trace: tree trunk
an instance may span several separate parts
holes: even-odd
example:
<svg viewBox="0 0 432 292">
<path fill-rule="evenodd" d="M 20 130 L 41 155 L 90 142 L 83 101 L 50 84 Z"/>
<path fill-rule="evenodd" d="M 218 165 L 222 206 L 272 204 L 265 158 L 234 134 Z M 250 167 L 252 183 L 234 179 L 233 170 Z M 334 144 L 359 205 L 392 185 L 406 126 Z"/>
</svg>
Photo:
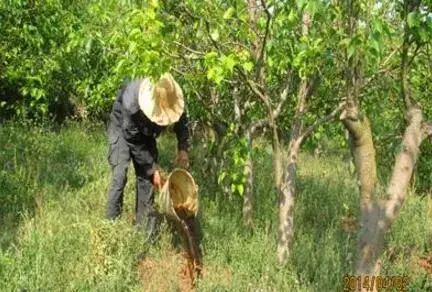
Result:
<svg viewBox="0 0 432 292">
<path fill-rule="evenodd" d="M 370 125 L 367 117 L 361 117 L 355 104 L 349 103 L 342 113 L 341 119 L 349 134 L 349 143 L 354 160 L 360 192 L 360 207 L 361 211 L 360 226 L 362 226 L 359 237 L 356 266 L 356 271 L 362 274 L 367 271 L 375 275 L 379 273 L 379 265 L 367 260 L 368 264 L 365 265 L 364 259 L 369 259 L 376 258 L 376 249 L 375 249 L 377 237 L 377 226 L 380 210 L 375 201 L 376 181 L 377 181 L 376 172 L 376 167 L 375 152 Z"/>
<path fill-rule="evenodd" d="M 356 265 L 356 274 L 366 276 L 379 276 L 381 267 L 380 257 L 383 251 L 385 234 L 395 219 L 404 201 L 419 153 L 419 147 L 426 136 L 421 108 L 411 107 L 408 112 L 408 125 L 405 131 L 402 143 L 402 149 L 397 156 L 392 176 L 386 192 L 387 199 L 377 203 L 375 194 L 376 174 L 375 153 L 370 126 L 366 117 L 360 117 L 355 106 L 351 105 L 346 108 L 341 116 L 341 120 L 349 132 L 355 164 L 360 192 L 361 218 L 360 231 Z"/>
<path fill-rule="evenodd" d="M 290 140 L 288 148 L 288 164 L 284 176 L 284 181 L 278 184 L 279 200 L 279 224 L 277 250 L 277 259 L 280 264 L 284 264 L 288 258 L 292 243 L 293 233 L 293 225 L 294 199 L 296 192 L 297 166 L 300 148 L 303 139 L 302 132 L 303 128 L 302 117 L 305 111 L 308 97 L 311 94 L 312 88 L 307 80 L 302 80 L 298 89 L 297 109 L 293 121 Z M 308 35 L 311 22 L 311 18 L 309 12 L 305 11 L 302 18 L 302 35 L 304 36 Z M 277 160 L 282 164 L 282 159 L 280 158 Z M 275 134 L 277 138 L 277 131 Z M 281 153 L 276 154 L 281 155 Z"/>
<path fill-rule="evenodd" d="M 385 234 L 397 216 L 401 207 L 403 204 L 408 192 L 408 189 L 419 154 L 419 148 L 425 137 L 423 125 L 423 117 L 421 109 L 415 106 L 411 106 L 408 111 L 408 125 L 405 131 L 402 142 L 401 149 L 396 158 L 391 179 L 387 188 L 386 193 L 387 197 L 385 201 L 381 202 L 378 214 L 380 215 L 376 220 L 376 226 L 375 236 L 371 238 L 365 238 L 366 243 L 370 245 L 372 252 L 367 256 L 362 255 L 356 270 L 360 274 L 371 274 L 378 275 L 380 263 L 379 258 L 382 252 L 384 245 L 384 240 Z"/>
<path fill-rule="evenodd" d="M 247 132 L 247 138 L 249 149 L 249 154 L 246 160 L 245 165 L 244 172 L 246 179 L 243 207 L 243 216 L 244 224 L 249 227 L 253 227 L 252 212 L 253 185 L 253 169 L 252 150 L 253 152 L 252 145 L 252 138 L 251 133 Z"/>
<path fill-rule="evenodd" d="M 290 142 L 288 153 L 288 163 L 283 183 L 279 189 L 279 226 L 278 233 L 277 256 L 278 262 L 281 264 L 285 263 L 288 257 L 292 245 L 293 231 L 293 223 L 294 200 L 296 192 L 297 170 L 297 166 L 300 148 L 301 140 L 296 137 L 294 137 Z"/>
<path fill-rule="evenodd" d="M 278 191 L 281 187 L 282 180 L 283 176 L 283 160 L 282 153 L 281 144 L 277 130 L 277 128 L 274 124 L 273 129 L 273 162 L 275 178 L 275 186 Z"/>
</svg>

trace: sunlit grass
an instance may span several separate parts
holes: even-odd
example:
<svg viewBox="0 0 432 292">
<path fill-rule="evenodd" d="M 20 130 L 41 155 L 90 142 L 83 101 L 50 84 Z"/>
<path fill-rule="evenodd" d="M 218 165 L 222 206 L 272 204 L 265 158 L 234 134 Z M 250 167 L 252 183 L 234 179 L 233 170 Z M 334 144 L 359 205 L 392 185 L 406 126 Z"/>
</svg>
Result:
<svg viewBox="0 0 432 292">
<path fill-rule="evenodd" d="M 133 225 L 134 207 L 134 172 L 131 164 L 123 214 L 119 221 L 111 224 L 104 219 L 106 196 L 110 178 L 105 133 L 102 127 L 72 124 L 56 132 L 35 128 L 24 128 L 17 125 L 8 125 L 0 128 L 0 211 L 0 286 L 2 291 L 17 291 L 21 289 L 51 291 L 139 291 L 148 288 L 175 291 L 176 250 L 172 243 L 172 237 L 165 225 L 158 243 L 153 246 L 144 244 L 142 231 Z M 204 153 L 201 146 L 195 144 L 191 155 L 193 166 L 191 170 L 200 187 L 200 220 L 204 234 L 203 239 L 205 274 L 199 285 L 199 291 L 338 291 L 342 289 L 344 275 L 352 272 L 356 233 L 344 230 L 342 218 L 358 218 L 358 195 L 354 178 L 344 161 L 336 156 L 316 157 L 303 152 L 299 169 L 298 194 L 296 199 L 294 244 L 288 265 L 281 267 L 277 266 L 275 253 L 277 226 L 277 196 L 272 186 L 271 159 L 264 147 L 257 147 L 255 158 L 255 188 L 254 211 L 255 230 L 251 232 L 243 227 L 241 217 L 242 197 L 230 198 L 215 185 L 214 180 L 202 172 Z M 429 199 L 411 194 L 388 236 L 383 273 L 390 275 L 406 274 L 410 276 L 411 291 L 431 287 L 430 277 L 417 262 L 430 253 L 432 246 L 431 207 Z M 162 167 L 167 170 L 172 169 L 175 152 L 175 138 L 164 136 L 159 142 Z M 153 277 L 142 277 L 137 257 L 142 252 L 151 261 Z M 150 278 L 154 283 L 142 283 Z"/>
</svg>

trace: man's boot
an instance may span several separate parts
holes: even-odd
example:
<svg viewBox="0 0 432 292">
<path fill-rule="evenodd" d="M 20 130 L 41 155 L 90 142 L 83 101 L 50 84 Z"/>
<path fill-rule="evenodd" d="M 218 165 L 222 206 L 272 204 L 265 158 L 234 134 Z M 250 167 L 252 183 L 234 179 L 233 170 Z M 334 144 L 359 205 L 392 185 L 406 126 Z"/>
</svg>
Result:
<svg viewBox="0 0 432 292">
<path fill-rule="evenodd" d="M 145 233 L 145 243 L 147 243 L 154 244 L 156 241 L 159 229 L 159 221 L 157 216 L 153 215 L 149 215 L 147 219 L 147 223 Z"/>
</svg>

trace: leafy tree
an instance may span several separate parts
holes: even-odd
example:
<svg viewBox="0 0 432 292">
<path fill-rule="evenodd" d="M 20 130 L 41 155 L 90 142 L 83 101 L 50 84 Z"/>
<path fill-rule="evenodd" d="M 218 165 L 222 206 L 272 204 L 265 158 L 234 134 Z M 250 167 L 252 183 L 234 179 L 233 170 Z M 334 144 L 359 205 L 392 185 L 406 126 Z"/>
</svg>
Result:
<svg viewBox="0 0 432 292">
<path fill-rule="evenodd" d="M 356 272 L 361 275 L 378 275 L 380 271 L 380 263 L 379 259 L 384 246 L 384 236 L 397 216 L 407 194 L 409 185 L 419 154 L 419 147 L 426 138 L 432 134 L 430 122 L 424 121 L 422 110 L 413 97 L 409 81 L 410 65 L 416 56 L 417 48 L 410 57 L 410 46 L 416 42 L 418 49 L 421 44 L 417 37 L 421 29 L 416 30 L 413 24 L 413 14 L 423 13 L 430 14 L 430 5 L 423 5 L 418 1 L 405 1 L 394 8 L 399 9 L 403 23 L 402 29 L 398 35 L 402 38 L 402 43 L 395 52 L 400 52 L 399 78 L 400 82 L 400 95 L 405 112 L 406 124 L 400 148 L 396 156 L 392 174 L 385 192 L 385 196 L 378 197 L 377 174 L 373 136 L 369 120 L 362 111 L 361 83 L 364 78 L 364 73 L 370 65 L 367 61 L 373 53 L 364 48 L 364 42 L 358 42 L 353 53 L 347 50 L 345 75 L 347 94 L 347 101 L 340 119 L 349 133 L 351 151 L 354 159 L 360 190 L 361 228 L 357 254 Z M 373 33 L 380 26 L 379 22 L 373 23 L 372 32 L 359 26 L 361 18 L 371 9 L 367 2 L 348 2 L 345 6 L 341 6 L 349 20 L 346 29 L 350 44 L 358 37 L 370 38 L 378 43 L 377 48 L 384 44 L 375 39 Z M 423 20 L 426 28 L 430 20 L 426 16 Z M 392 54 L 385 59 L 390 60 Z M 396 17 L 393 13 L 390 18 Z"/>
</svg>

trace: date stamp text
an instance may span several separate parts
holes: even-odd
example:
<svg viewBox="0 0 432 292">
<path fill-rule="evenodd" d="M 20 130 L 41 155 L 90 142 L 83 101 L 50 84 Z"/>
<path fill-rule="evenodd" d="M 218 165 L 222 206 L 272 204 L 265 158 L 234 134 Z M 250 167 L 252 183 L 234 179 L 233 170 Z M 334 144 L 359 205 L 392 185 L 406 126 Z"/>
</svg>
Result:
<svg viewBox="0 0 432 292">
<path fill-rule="evenodd" d="M 409 278 L 406 276 L 367 276 L 353 275 L 345 274 L 343 278 L 343 291 L 379 291 L 383 289 L 396 289 L 399 291 L 406 291 L 407 287 L 409 283 Z"/>
</svg>

